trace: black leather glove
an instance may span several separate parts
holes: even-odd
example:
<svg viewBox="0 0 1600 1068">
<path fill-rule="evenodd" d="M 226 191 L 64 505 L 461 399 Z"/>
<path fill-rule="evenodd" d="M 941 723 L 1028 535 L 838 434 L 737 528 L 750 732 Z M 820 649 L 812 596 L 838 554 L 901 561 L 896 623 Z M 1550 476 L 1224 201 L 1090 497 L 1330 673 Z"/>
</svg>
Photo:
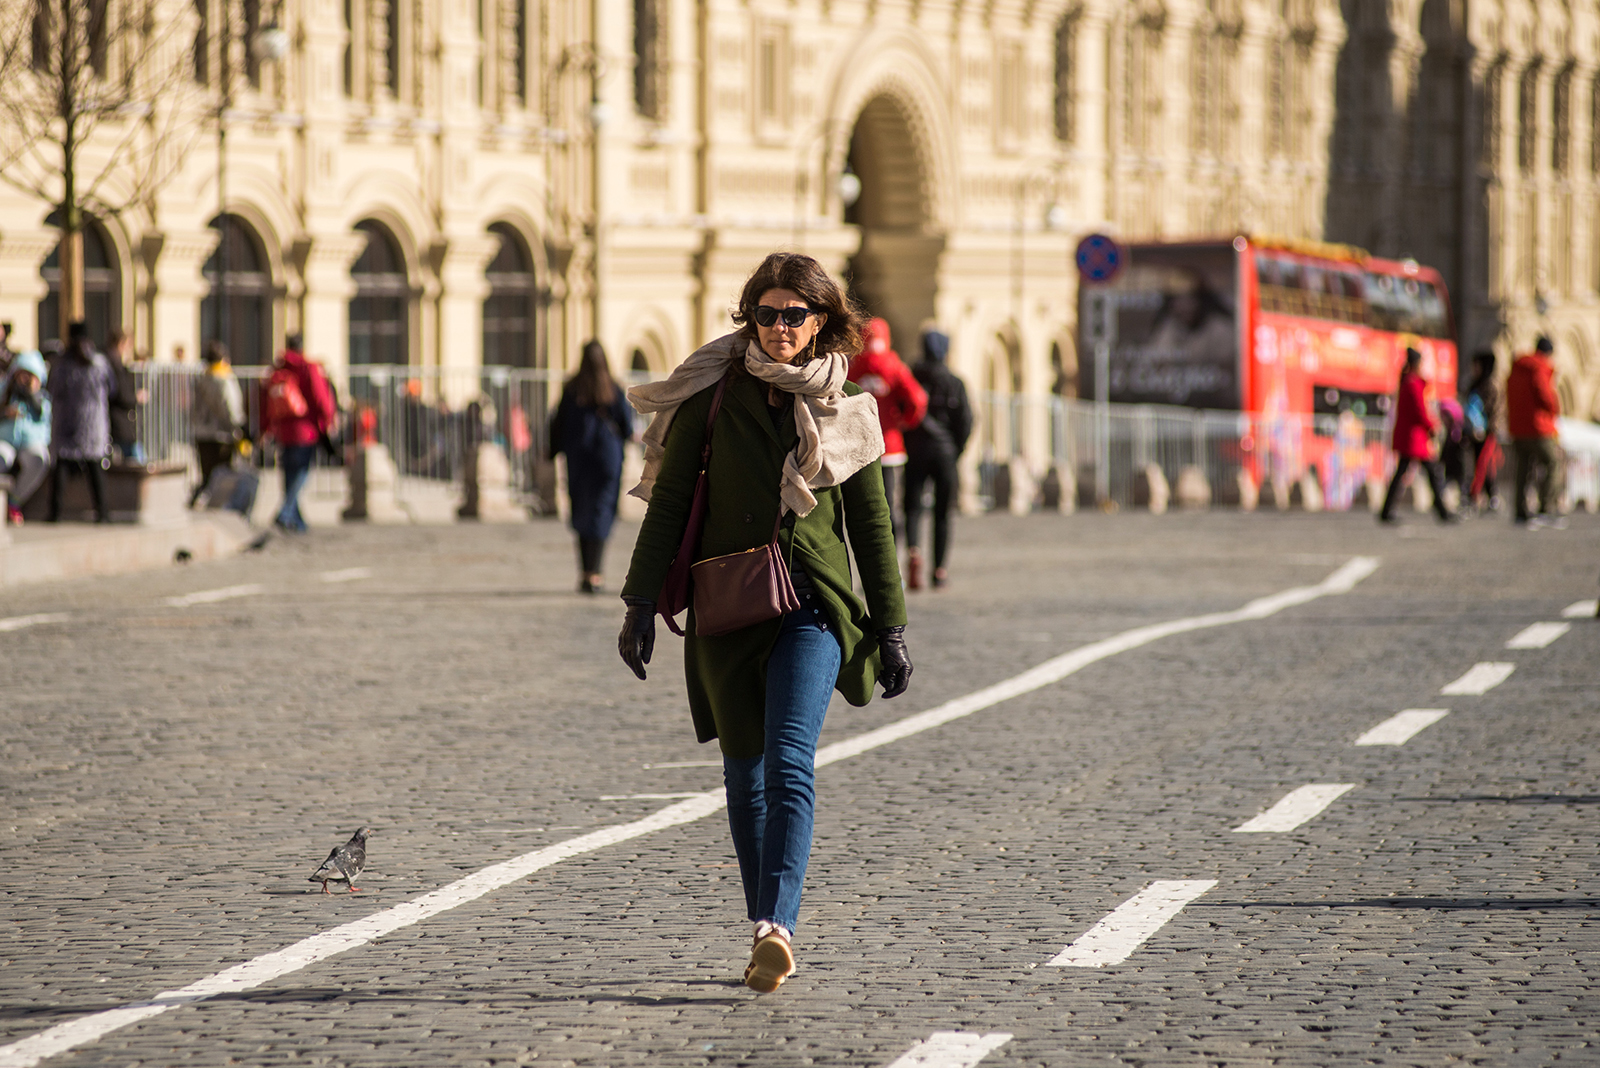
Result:
<svg viewBox="0 0 1600 1068">
<path fill-rule="evenodd" d="M 618 638 L 618 651 L 622 659 L 642 681 L 647 677 L 645 667 L 651 660 L 655 638 L 655 601 L 635 596 L 622 596 L 627 608 L 626 616 Z"/>
<path fill-rule="evenodd" d="M 881 661 L 881 670 L 878 680 L 884 687 L 884 698 L 893 698 L 902 694 L 907 690 L 913 669 L 904 639 L 904 626 L 896 626 L 877 630 Z"/>
</svg>

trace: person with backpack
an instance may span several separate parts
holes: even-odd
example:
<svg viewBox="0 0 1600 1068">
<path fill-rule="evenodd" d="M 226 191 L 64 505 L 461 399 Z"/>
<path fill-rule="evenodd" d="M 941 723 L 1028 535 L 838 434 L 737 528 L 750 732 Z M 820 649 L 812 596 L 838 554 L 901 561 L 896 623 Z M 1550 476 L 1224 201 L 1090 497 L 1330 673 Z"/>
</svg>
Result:
<svg viewBox="0 0 1600 1068">
<path fill-rule="evenodd" d="M 928 481 L 933 482 L 933 556 L 932 585 L 937 590 L 948 582 L 947 562 L 950 539 L 950 515 L 958 488 L 957 463 L 971 433 L 973 416 L 965 385 L 948 366 L 949 337 L 940 331 L 931 330 L 923 336 L 923 358 L 910 369 L 927 396 L 926 414 L 920 424 L 903 435 L 908 456 L 904 494 L 904 510 L 908 560 L 906 576 L 908 589 L 917 590 L 922 587 L 923 559 L 919 545 L 923 497 Z"/>
<path fill-rule="evenodd" d="M 273 524 L 280 529 L 292 533 L 305 533 L 307 526 L 300 512 L 298 500 L 310 473 L 319 443 L 327 436 L 333 424 L 335 409 L 331 387 L 321 368 L 304 356 L 301 335 L 293 334 L 286 339 L 286 348 L 261 386 L 262 436 L 277 443 L 284 480 L 283 502 Z"/>
</svg>

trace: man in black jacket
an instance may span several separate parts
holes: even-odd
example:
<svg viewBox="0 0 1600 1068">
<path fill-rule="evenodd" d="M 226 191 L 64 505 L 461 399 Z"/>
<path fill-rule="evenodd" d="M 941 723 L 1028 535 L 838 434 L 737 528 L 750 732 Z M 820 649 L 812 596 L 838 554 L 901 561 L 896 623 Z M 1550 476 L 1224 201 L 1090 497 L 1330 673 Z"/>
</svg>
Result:
<svg viewBox="0 0 1600 1068">
<path fill-rule="evenodd" d="M 932 585 L 939 589 L 949 580 L 946 565 L 949 546 L 950 513 L 958 488 L 957 463 L 971 433 L 973 415 L 964 384 L 947 366 L 949 337 L 934 329 L 923 336 L 923 357 L 911 370 L 928 395 L 927 415 L 917 427 L 905 432 L 907 455 L 903 504 L 908 548 L 907 587 L 913 590 L 921 589 L 923 564 L 919 541 L 924 492 L 929 479 L 934 483 Z"/>
</svg>

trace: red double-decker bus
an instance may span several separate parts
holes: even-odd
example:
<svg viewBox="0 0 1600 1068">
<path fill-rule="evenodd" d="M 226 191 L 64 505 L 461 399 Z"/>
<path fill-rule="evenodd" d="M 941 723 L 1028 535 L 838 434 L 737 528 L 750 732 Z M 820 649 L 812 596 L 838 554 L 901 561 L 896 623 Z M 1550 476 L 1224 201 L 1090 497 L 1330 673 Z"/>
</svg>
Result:
<svg viewBox="0 0 1600 1068">
<path fill-rule="evenodd" d="M 1387 457 L 1370 421 L 1387 416 L 1407 346 L 1422 352 L 1422 372 L 1434 397 L 1455 397 L 1457 385 L 1457 350 L 1446 288 L 1438 271 L 1412 262 L 1383 260 L 1346 246 L 1239 236 L 1230 240 L 1126 245 L 1127 267 L 1106 287 L 1116 296 L 1116 335 L 1109 358 L 1108 395 L 1113 403 L 1160 404 L 1248 412 L 1252 417 L 1238 444 L 1242 461 L 1257 479 L 1294 481 L 1314 466 L 1330 506 L 1345 507 L 1360 483 L 1383 476 Z M 1080 397 L 1096 398 L 1093 346 L 1086 336 L 1080 343 Z M 1080 323 L 1086 323 L 1083 305 L 1092 290 L 1080 288 Z"/>
</svg>

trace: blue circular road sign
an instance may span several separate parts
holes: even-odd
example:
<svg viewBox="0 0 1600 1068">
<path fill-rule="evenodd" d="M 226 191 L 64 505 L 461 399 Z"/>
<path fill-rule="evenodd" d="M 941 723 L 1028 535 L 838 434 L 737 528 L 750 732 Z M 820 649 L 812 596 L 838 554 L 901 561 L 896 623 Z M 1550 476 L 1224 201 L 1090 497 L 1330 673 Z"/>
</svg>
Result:
<svg viewBox="0 0 1600 1068">
<path fill-rule="evenodd" d="M 1122 251 L 1113 239 L 1103 234 L 1091 234 L 1083 239 L 1077 247 L 1075 259 L 1081 278 L 1088 282 L 1105 282 L 1114 277 L 1122 267 Z"/>
</svg>

